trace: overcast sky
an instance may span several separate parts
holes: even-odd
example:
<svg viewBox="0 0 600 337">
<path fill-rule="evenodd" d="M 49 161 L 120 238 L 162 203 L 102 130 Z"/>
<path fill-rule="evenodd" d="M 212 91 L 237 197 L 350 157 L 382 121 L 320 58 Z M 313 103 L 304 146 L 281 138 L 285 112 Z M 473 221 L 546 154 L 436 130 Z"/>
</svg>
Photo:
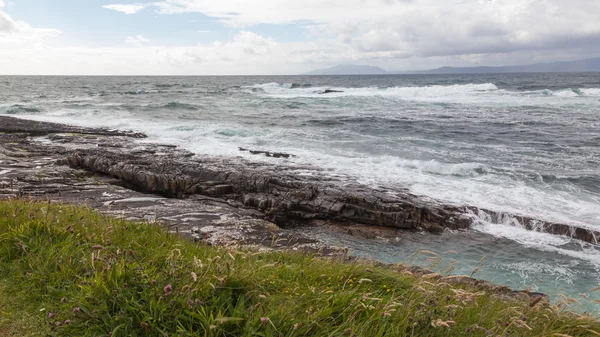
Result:
<svg viewBox="0 0 600 337">
<path fill-rule="evenodd" d="M 416 70 L 445 66 L 507 65 L 551 61 L 580 59 L 600 56 L 600 1 L 594 0 L 188 0 L 140 1 L 117 0 L 0 0 L 0 74 L 185 74 L 294 74 L 339 64 L 366 64 L 380 66 L 388 70 Z"/>
</svg>

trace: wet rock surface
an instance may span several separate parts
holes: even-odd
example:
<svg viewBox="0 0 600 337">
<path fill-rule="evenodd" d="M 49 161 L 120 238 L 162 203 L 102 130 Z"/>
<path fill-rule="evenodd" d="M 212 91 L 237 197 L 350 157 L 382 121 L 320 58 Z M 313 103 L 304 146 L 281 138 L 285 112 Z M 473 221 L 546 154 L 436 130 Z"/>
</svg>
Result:
<svg viewBox="0 0 600 337">
<path fill-rule="evenodd" d="M 135 138 L 147 138 L 144 134 L 128 131 L 112 130 L 101 128 L 82 128 L 60 124 L 34 121 L 20 119 L 4 116 L 0 116 L 0 132 L 5 133 L 23 133 L 32 136 L 40 136 L 59 133 L 67 133 L 88 134 L 110 136 L 123 136 Z"/>
<path fill-rule="evenodd" d="M 224 158 L 199 156 L 174 146 L 153 144 L 141 139 L 139 134 L 101 129 L 80 128 L 51 123 L 33 122 L 0 116 L 0 174 L 0 197 L 24 195 L 68 202 L 85 203 L 106 213 L 133 219 L 160 221 L 172 229 L 207 242 L 227 244 L 236 242 L 248 244 L 282 242 L 310 245 L 317 243 L 308 239 L 286 237 L 286 228 L 302 225 L 337 224 L 365 238 L 398 235 L 400 230 L 440 232 L 446 229 L 466 230 L 483 212 L 490 222 L 505 223 L 508 215 L 474 208 L 446 205 L 411 194 L 408 190 L 372 188 L 310 168 L 298 166 L 286 161 L 288 157 L 274 157 L 287 165 L 279 165 L 275 162 L 248 161 L 241 158 Z M 567 225 L 548 223 L 524 217 L 510 216 L 525 228 L 573 237 L 594 243 L 600 233 Z"/>
<path fill-rule="evenodd" d="M 290 233 L 263 219 L 264 215 L 260 211 L 242 206 L 238 201 L 201 195 L 192 195 L 185 198 L 167 198 L 161 195 L 137 191 L 124 181 L 82 169 L 75 169 L 63 164 L 75 148 L 127 150 L 130 156 L 151 155 L 160 158 L 173 150 L 181 158 L 189 157 L 190 153 L 175 149 L 171 146 L 152 144 L 135 144 L 132 138 L 139 138 L 135 134 L 112 132 L 108 134 L 103 129 L 81 129 L 49 123 L 32 123 L 34 129 L 29 132 L 21 128 L 23 120 L 2 118 L 0 137 L 0 199 L 16 197 L 23 197 L 90 206 L 108 215 L 126 219 L 158 223 L 169 228 L 169 230 L 212 245 L 241 245 L 262 247 L 266 249 L 288 249 L 318 252 L 329 255 L 345 253 L 345 249 L 325 246 L 314 240 Z M 36 125 L 43 125 L 41 130 L 35 129 Z"/>
</svg>

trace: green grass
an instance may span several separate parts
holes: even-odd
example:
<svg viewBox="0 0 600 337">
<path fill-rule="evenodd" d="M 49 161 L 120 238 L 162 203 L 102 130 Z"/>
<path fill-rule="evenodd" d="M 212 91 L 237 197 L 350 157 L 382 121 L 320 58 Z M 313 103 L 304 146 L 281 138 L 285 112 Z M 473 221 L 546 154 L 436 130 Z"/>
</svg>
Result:
<svg viewBox="0 0 600 337">
<path fill-rule="evenodd" d="M 275 336 L 592 336 L 599 335 L 600 324 L 596 319 L 563 311 L 554 306 L 501 299 L 495 294 L 462 285 L 450 285 L 428 277 L 419 277 L 399 267 L 377 265 L 365 262 L 348 262 L 341 258 L 327 259 L 291 252 L 261 252 L 202 246 L 168 233 L 157 226 L 123 221 L 106 217 L 89 209 L 23 200 L 0 201 L 0 336 Z"/>
</svg>

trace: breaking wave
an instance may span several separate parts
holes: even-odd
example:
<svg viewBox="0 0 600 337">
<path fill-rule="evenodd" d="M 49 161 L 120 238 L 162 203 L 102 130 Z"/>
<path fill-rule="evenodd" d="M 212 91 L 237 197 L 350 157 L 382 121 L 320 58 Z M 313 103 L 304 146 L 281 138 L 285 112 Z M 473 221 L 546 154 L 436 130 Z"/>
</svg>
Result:
<svg viewBox="0 0 600 337">
<path fill-rule="evenodd" d="M 243 87 L 251 92 L 260 92 L 272 95 L 281 95 L 293 97 L 312 96 L 319 95 L 322 97 L 356 96 L 386 96 L 409 97 L 419 96 L 432 97 L 454 95 L 468 93 L 474 93 L 494 91 L 499 90 L 497 86 L 492 83 L 476 84 L 459 84 L 447 86 L 437 85 L 422 87 L 366 87 L 356 88 L 334 87 L 315 87 L 310 84 L 286 83 L 281 84 L 272 81 L 271 83 L 259 84 Z M 335 92 L 325 92 L 329 90 Z M 327 93 L 327 96 L 323 95 Z"/>
<path fill-rule="evenodd" d="M 39 108 L 27 106 L 19 104 L 17 104 L 10 106 L 0 107 L 0 113 L 2 113 L 12 115 L 21 114 L 36 113 L 43 112 L 43 110 Z"/>
<path fill-rule="evenodd" d="M 531 91 L 513 91 L 500 88 L 493 83 L 477 83 L 446 85 L 377 87 L 337 87 L 313 86 L 312 84 L 284 83 L 271 82 L 242 87 L 245 92 L 256 93 L 276 98 L 332 98 L 352 96 L 359 97 L 381 97 L 396 98 L 408 100 L 424 100 L 431 101 L 444 100 L 460 102 L 463 100 L 484 97 L 502 101 L 510 101 L 517 97 L 525 98 L 530 97 L 545 97 L 568 98 L 591 97 L 600 97 L 600 88 L 570 88 L 554 90 L 547 89 Z"/>
</svg>

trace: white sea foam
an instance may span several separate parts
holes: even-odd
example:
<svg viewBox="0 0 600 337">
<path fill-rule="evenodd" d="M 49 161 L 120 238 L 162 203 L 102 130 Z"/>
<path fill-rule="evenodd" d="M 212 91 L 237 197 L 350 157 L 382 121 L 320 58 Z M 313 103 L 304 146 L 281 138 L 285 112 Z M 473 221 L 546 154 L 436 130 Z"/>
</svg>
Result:
<svg viewBox="0 0 600 337">
<path fill-rule="evenodd" d="M 529 230 L 519 225 L 517 219 L 511 219 L 507 217 L 502 223 L 492 223 L 489 217 L 483 211 L 472 215 L 475 221 L 474 222 L 472 229 L 497 237 L 511 240 L 528 247 L 544 251 L 551 252 L 590 262 L 599 267 L 600 267 L 600 246 L 595 245 L 583 242 L 564 236 L 560 236 L 533 230 Z"/>
<path fill-rule="evenodd" d="M 500 269 L 515 272 L 525 281 L 529 279 L 530 275 L 541 274 L 554 276 L 557 281 L 572 285 L 577 278 L 577 271 L 573 268 L 574 266 L 570 264 L 553 264 L 535 261 L 519 261 L 521 262 L 504 263 L 496 264 Z"/>
<path fill-rule="evenodd" d="M 584 89 L 580 89 L 580 91 L 583 95 L 588 96 L 600 96 L 600 88 L 582 88 Z"/>
<path fill-rule="evenodd" d="M 291 83 L 282 84 L 274 82 L 243 87 L 249 93 L 277 99 L 292 99 L 296 98 L 313 99 L 333 99 L 353 97 L 358 98 L 377 97 L 392 100 L 462 104 L 476 103 L 482 105 L 528 106 L 535 105 L 546 105 L 550 104 L 557 106 L 572 104 L 572 100 L 590 99 L 600 96 L 600 88 L 549 90 L 543 90 L 524 92 L 501 89 L 492 83 L 419 86 L 387 87 L 362 87 L 358 88 L 346 87 L 293 87 Z M 325 90 L 333 90 L 338 91 L 324 94 Z"/>
<path fill-rule="evenodd" d="M 406 98 L 419 97 L 430 98 L 444 96 L 451 96 L 485 92 L 498 90 L 498 87 L 492 83 L 476 84 L 452 85 L 448 86 L 436 85 L 421 87 L 369 87 L 355 88 L 333 87 L 305 87 L 293 88 L 291 83 L 286 83 L 282 84 L 271 82 L 272 83 L 258 84 L 252 86 L 244 87 L 255 93 L 257 88 L 261 92 L 278 97 L 286 97 L 290 98 L 297 97 L 320 97 L 324 98 L 329 97 L 358 96 L 381 96 Z M 339 91 L 324 94 L 325 90 L 332 90 Z"/>
<path fill-rule="evenodd" d="M 555 91 L 554 90 L 553 95 L 561 97 L 578 97 L 581 95 L 571 89 L 566 89 L 564 90 Z"/>
</svg>

